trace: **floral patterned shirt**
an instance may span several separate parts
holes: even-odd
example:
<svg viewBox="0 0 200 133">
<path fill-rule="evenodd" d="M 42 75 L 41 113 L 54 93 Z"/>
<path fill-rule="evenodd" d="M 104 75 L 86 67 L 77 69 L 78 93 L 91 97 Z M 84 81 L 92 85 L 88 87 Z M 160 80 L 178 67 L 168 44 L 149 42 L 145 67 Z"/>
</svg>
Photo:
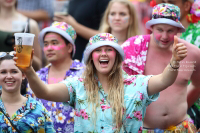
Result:
<svg viewBox="0 0 200 133">
<path fill-rule="evenodd" d="M 63 82 L 66 86 L 68 89 L 70 97 L 70 101 L 65 104 L 69 104 L 75 108 L 75 123 L 74 132 L 77 133 L 113 133 L 116 131 L 115 124 L 112 123 L 112 119 L 111 108 L 109 104 L 109 101 L 106 100 L 107 96 L 107 95 L 104 91 L 100 82 L 98 80 L 99 90 L 99 95 L 100 99 L 99 102 L 100 106 L 96 108 L 97 112 L 96 126 L 94 126 L 94 120 L 92 117 L 93 113 L 91 112 L 92 110 L 92 106 L 88 104 L 86 91 L 84 87 L 84 83 L 82 78 L 78 78 L 73 77 L 75 78 L 68 78 L 68 79 L 63 81 Z M 132 76 L 124 75 L 124 98 L 126 110 L 126 113 L 124 114 L 123 123 L 124 123 L 122 129 L 121 127 L 120 133 L 124 132 L 125 130 L 129 133 L 136 133 L 141 132 L 143 120 L 146 112 L 146 108 L 152 101 L 156 101 L 159 95 L 159 93 L 151 96 L 148 96 L 147 90 L 148 84 L 148 80 L 149 80 L 151 76 L 137 75 Z"/>
<path fill-rule="evenodd" d="M 29 94 L 37 100 L 41 102 L 48 111 L 50 115 L 52 120 L 54 123 L 54 127 L 57 133 L 72 133 L 74 130 L 74 120 L 73 118 L 74 114 L 74 110 L 69 106 L 64 106 L 62 102 L 54 102 L 36 98 L 34 94 L 30 88 L 28 87 L 29 89 L 27 90 L 28 94 Z M 66 73 L 66 78 L 70 77 L 79 76 L 82 74 L 83 70 L 83 64 L 78 61 L 79 60 L 74 60 L 70 68 Z M 48 75 L 49 69 L 51 65 L 48 65 L 47 67 L 40 69 L 37 73 L 37 74 L 42 81 L 46 84 L 48 84 Z"/>
<path fill-rule="evenodd" d="M 199 23 L 190 23 L 190 24 L 184 33 L 182 33 L 181 37 L 179 38 L 181 38 L 192 44 L 193 44 L 199 48 L 200 48 L 200 21 L 197 22 Z M 197 106 L 200 111 L 200 98 L 194 103 L 195 105 L 196 106 Z"/>
<path fill-rule="evenodd" d="M 184 33 L 183 32 L 180 38 L 185 40 L 190 43 L 196 45 L 199 49 L 200 47 L 200 21 L 197 22 L 199 23 L 190 23 L 190 24 Z"/>
<path fill-rule="evenodd" d="M 33 133 L 31 132 L 38 133 L 55 133 L 55 132 L 52 120 L 50 118 L 47 111 L 42 104 L 37 101 L 29 96 L 30 95 L 26 95 L 26 96 L 28 99 L 25 104 L 24 106 L 23 106 L 19 109 L 17 111 L 11 118 L 6 111 L 6 108 L 5 108 L 1 98 L 0 99 L 0 107 L 4 113 L 3 114 L 0 110 L 0 132 L 3 133 L 17 133 L 17 131 L 12 127 L 10 121 L 6 118 L 8 117 L 20 132 L 21 133 Z"/>
<path fill-rule="evenodd" d="M 135 36 L 130 38 L 121 45 L 121 46 L 123 49 L 126 57 L 123 63 L 123 70 L 130 75 L 133 75 L 144 74 L 145 65 L 146 63 L 146 59 L 148 48 L 148 46 L 150 42 L 150 35 L 138 35 L 140 36 Z"/>
</svg>

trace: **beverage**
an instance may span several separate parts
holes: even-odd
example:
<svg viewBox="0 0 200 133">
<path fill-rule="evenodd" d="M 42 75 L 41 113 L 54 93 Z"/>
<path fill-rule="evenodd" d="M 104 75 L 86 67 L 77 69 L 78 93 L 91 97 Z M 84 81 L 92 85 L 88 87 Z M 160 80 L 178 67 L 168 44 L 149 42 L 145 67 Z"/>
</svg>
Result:
<svg viewBox="0 0 200 133">
<path fill-rule="evenodd" d="M 16 57 L 18 57 L 16 61 L 17 64 L 16 65 L 23 68 L 25 67 L 29 67 L 30 65 L 31 57 L 32 49 L 34 38 L 35 35 L 30 33 L 17 33 L 13 34 L 15 35 L 15 41 L 16 53 Z"/>
<path fill-rule="evenodd" d="M 65 16 L 69 14 L 66 12 L 55 12 L 54 15 L 64 15 Z"/>
<path fill-rule="evenodd" d="M 32 46 L 28 45 L 24 45 L 22 47 L 24 48 L 21 50 L 20 51 L 21 47 L 20 45 L 16 45 L 16 57 L 18 57 L 17 61 L 15 62 L 17 62 L 17 66 L 22 67 L 28 67 L 30 64 L 31 58 Z"/>
</svg>

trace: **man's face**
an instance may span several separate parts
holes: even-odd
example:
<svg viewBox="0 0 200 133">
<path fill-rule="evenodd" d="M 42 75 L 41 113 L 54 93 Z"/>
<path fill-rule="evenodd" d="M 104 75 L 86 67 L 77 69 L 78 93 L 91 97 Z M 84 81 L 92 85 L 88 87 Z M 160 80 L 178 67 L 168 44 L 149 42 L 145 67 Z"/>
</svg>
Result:
<svg viewBox="0 0 200 133">
<path fill-rule="evenodd" d="M 181 0 L 162 0 L 162 3 L 166 3 L 173 4 L 179 7 L 180 9 L 181 15 L 181 19 L 180 17 L 181 21 L 185 16 L 186 18 L 186 15 L 190 12 L 185 10 L 185 6 L 183 6 L 187 3 L 185 2 L 184 2 Z"/>
<path fill-rule="evenodd" d="M 174 41 L 174 36 L 177 35 L 178 31 L 179 33 L 179 28 L 169 25 L 165 24 L 156 24 L 158 25 L 154 25 L 152 28 L 153 38 L 155 42 L 158 46 L 159 47 L 165 49 L 166 47 L 166 49 L 170 47 L 173 43 Z"/>
</svg>

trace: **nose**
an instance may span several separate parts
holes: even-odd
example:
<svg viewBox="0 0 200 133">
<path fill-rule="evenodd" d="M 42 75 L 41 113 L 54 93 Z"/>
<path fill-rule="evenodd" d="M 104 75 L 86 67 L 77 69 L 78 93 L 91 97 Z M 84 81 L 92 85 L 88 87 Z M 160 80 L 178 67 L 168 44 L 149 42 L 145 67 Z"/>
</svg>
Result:
<svg viewBox="0 0 200 133">
<path fill-rule="evenodd" d="M 168 39 L 168 35 L 167 32 L 163 32 L 162 37 L 164 39 Z"/>
<path fill-rule="evenodd" d="M 106 51 L 104 50 L 102 50 L 101 55 L 107 55 Z"/>
<path fill-rule="evenodd" d="M 12 76 L 8 71 L 7 76 L 7 78 L 12 78 Z"/>
<path fill-rule="evenodd" d="M 119 19 L 120 18 L 119 14 L 116 14 L 115 17 L 115 19 Z"/>
</svg>

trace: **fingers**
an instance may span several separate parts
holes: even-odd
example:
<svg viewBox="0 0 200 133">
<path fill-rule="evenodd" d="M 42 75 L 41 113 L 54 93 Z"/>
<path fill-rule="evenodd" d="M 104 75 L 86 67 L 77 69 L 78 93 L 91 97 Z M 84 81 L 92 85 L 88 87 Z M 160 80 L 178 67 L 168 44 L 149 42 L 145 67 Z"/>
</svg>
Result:
<svg viewBox="0 0 200 133">
<path fill-rule="evenodd" d="M 174 36 L 174 44 L 175 46 L 178 42 L 178 37 L 176 36 Z"/>
</svg>

